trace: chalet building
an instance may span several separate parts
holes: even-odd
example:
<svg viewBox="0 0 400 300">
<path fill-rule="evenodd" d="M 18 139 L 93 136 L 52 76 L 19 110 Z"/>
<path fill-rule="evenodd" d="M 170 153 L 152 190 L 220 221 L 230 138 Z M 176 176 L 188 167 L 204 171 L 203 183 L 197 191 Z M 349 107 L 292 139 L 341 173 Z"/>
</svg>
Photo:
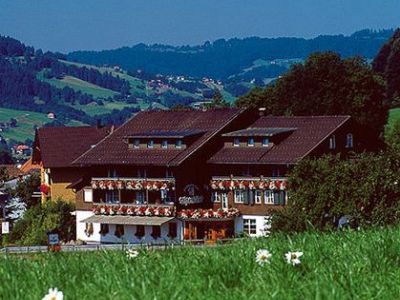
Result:
<svg viewBox="0 0 400 300">
<path fill-rule="evenodd" d="M 252 113 L 237 109 L 219 109 L 204 111 L 142 111 L 72 163 L 75 167 L 83 168 L 85 176 L 69 187 L 77 191 L 76 206 L 77 238 L 89 242 L 117 243 L 125 240 L 131 243 L 147 242 L 160 243 L 171 240 L 215 238 L 218 230 L 223 227 L 225 237 L 233 235 L 234 216 L 238 214 L 235 209 L 213 211 L 210 199 L 209 176 L 207 168 L 207 161 L 222 145 L 220 138 L 223 133 L 239 129 L 251 119 Z M 197 219 L 201 220 L 202 229 L 192 224 Z"/>
<path fill-rule="evenodd" d="M 287 117 L 261 116 L 248 127 L 220 135 L 224 145 L 218 152 L 211 156 L 207 163 L 210 171 L 213 209 L 237 209 L 240 213 L 235 222 L 235 233 L 245 232 L 251 236 L 259 236 L 267 233 L 270 226 L 268 216 L 273 209 L 280 209 L 289 201 L 287 190 L 287 173 L 300 160 L 306 157 L 317 157 L 327 153 L 346 153 L 354 150 L 354 140 L 350 116 Z"/>
<path fill-rule="evenodd" d="M 61 199 L 67 201 L 75 201 L 75 193 L 70 189 L 66 189 L 67 186 L 81 177 L 81 170 L 70 165 L 76 158 L 89 149 L 110 133 L 111 127 L 86 127 L 45 127 L 41 128 L 36 132 L 33 153 L 30 163 L 40 168 L 41 182 L 42 202 L 50 199 Z"/>
<path fill-rule="evenodd" d="M 281 209 L 289 202 L 287 176 L 292 167 L 305 157 L 317 157 L 327 153 L 345 153 L 357 150 L 351 118 L 347 116 L 282 117 L 263 116 L 252 110 L 227 109 L 195 110 L 145 111 L 137 114 L 118 129 L 93 127 L 74 127 L 42 128 L 36 134 L 32 163 L 40 165 L 41 169 L 43 200 L 60 198 L 76 203 L 77 239 L 90 243 L 164 243 L 168 241 L 215 241 L 244 233 L 254 236 L 264 235 L 268 229 L 269 216 L 274 209 Z"/>
</svg>

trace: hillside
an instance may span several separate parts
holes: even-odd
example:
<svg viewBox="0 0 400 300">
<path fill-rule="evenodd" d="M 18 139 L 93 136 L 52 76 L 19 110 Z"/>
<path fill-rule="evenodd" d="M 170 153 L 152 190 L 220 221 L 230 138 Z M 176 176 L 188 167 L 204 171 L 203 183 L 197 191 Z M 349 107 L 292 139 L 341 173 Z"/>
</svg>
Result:
<svg viewBox="0 0 400 300">
<path fill-rule="evenodd" d="M 29 139 L 33 140 L 35 129 L 41 127 L 46 124 L 50 123 L 54 120 L 49 119 L 46 114 L 44 114 L 28 111 L 8 109 L 4 108 L 0 108 L 0 135 L 9 141 L 12 140 L 19 142 L 23 142 Z M 71 126 L 78 126 L 83 125 L 81 122 L 73 120 L 66 123 L 66 125 Z M 16 120 L 16 126 L 7 126 L 11 118 Z"/>
<path fill-rule="evenodd" d="M 393 34 L 392 30 L 373 31 L 369 30 L 361 30 L 349 36 L 337 35 L 324 35 L 312 39 L 296 38 L 264 38 L 254 37 L 242 39 L 217 40 L 212 43 L 208 42 L 198 46 L 175 46 L 155 44 L 151 45 L 140 44 L 130 47 L 125 47 L 113 50 L 95 51 L 78 51 L 67 54 L 67 60 L 96 65 L 117 65 L 127 70 L 141 70 L 146 73 L 157 74 L 182 75 L 200 78 L 209 77 L 223 80 L 264 79 L 277 77 L 284 72 L 293 61 L 301 61 L 313 52 L 334 51 L 345 57 L 358 55 L 373 59 L 383 43 Z"/>
</svg>

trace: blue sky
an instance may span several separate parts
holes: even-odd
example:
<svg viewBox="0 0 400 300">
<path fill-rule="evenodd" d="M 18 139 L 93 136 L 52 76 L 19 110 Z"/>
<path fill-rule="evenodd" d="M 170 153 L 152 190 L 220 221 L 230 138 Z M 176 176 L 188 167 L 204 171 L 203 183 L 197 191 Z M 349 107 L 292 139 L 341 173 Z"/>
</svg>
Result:
<svg viewBox="0 0 400 300">
<path fill-rule="evenodd" d="M 12 36 L 38 48 L 64 52 L 83 49 L 108 49 L 140 43 L 165 43 L 175 45 L 192 44 L 201 44 L 206 40 L 212 41 L 219 38 L 244 37 L 252 36 L 271 37 L 283 36 L 312 37 L 322 34 L 349 34 L 359 29 L 368 28 L 376 29 L 398 27 L 400 23 L 400 0 L 394 0 L 240 0 L 78 0 L 0 0 L 0 34 Z"/>
</svg>

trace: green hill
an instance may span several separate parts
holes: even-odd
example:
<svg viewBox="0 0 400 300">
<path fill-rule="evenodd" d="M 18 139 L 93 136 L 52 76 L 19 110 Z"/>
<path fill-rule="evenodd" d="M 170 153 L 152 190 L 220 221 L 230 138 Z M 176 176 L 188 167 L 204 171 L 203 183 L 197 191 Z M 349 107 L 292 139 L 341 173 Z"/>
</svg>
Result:
<svg viewBox="0 0 400 300">
<path fill-rule="evenodd" d="M 27 139 L 33 139 L 34 136 L 35 126 L 40 127 L 47 123 L 51 122 L 52 120 L 48 118 L 46 114 L 28 111 L 0 108 L 0 123 L 8 123 L 12 117 L 17 120 L 17 127 L 12 127 L 2 128 L 0 134 L 2 136 L 7 140 L 11 139 L 19 142 L 23 142 Z M 65 125 L 74 126 L 79 126 L 84 125 L 83 123 L 76 121 L 70 121 Z"/>
</svg>

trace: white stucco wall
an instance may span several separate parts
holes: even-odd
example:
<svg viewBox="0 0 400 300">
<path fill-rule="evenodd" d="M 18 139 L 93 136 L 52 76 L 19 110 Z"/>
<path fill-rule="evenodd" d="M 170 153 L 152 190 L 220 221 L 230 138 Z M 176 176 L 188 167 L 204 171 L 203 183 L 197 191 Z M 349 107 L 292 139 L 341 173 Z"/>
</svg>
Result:
<svg viewBox="0 0 400 300">
<path fill-rule="evenodd" d="M 86 224 L 81 222 L 83 220 L 93 215 L 93 212 L 89 211 L 76 211 L 76 227 L 77 239 L 84 241 L 87 243 L 125 243 L 138 244 L 142 243 L 163 244 L 172 240 L 168 237 L 169 227 L 168 223 L 161 225 L 161 237 L 156 239 L 151 236 L 152 230 L 152 226 L 145 226 L 145 234 L 140 240 L 135 236 L 136 230 L 136 226 L 132 225 L 124 226 L 124 235 L 120 238 L 116 237 L 114 233 L 115 233 L 116 225 L 109 225 L 109 231 L 106 235 L 102 235 L 99 233 L 100 229 L 100 223 L 93 223 L 93 233 L 90 237 L 85 234 Z M 183 236 L 183 230 L 181 221 L 176 221 L 177 225 L 177 237 L 173 241 L 178 242 L 182 240 Z"/>
<path fill-rule="evenodd" d="M 240 216 L 235 218 L 235 234 L 239 234 L 243 233 L 243 219 L 255 219 L 256 221 L 256 234 L 249 235 L 255 237 L 263 236 L 267 233 L 265 231 L 269 229 L 268 222 L 266 219 L 267 216 L 263 215 L 242 215 Z"/>
</svg>

